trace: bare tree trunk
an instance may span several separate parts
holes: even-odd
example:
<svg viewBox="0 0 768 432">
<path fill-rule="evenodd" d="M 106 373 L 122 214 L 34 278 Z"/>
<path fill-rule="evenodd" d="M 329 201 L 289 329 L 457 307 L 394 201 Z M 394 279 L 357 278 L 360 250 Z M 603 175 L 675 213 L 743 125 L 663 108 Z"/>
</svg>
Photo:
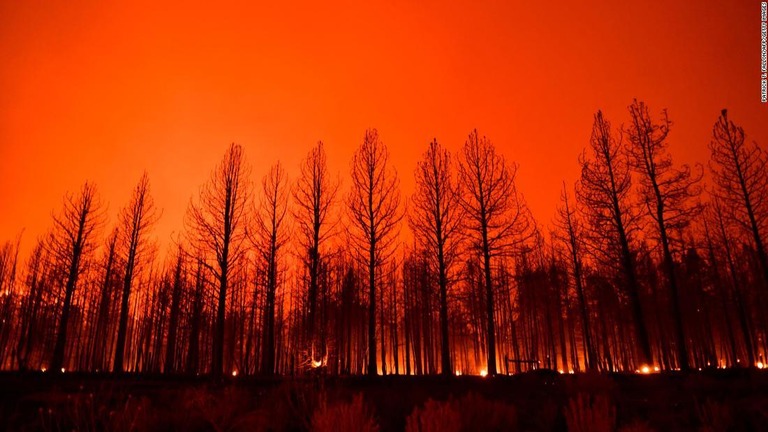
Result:
<svg viewBox="0 0 768 432">
<path fill-rule="evenodd" d="M 353 187 L 348 200 L 349 215 L 352 222 L 350 234 L 360 255 L 361 261 L 365 263 L 368 274 L 368 358 L 367 373 L 372 376 L 378 373 L 376 354 L 376 283 L 381 280 L 380 269 L 392 255 L 401 217 L 399 183 L 396 173 L 388 164 L 389 153 L 385 145 L 381 142 L 375 129 L 368 129 L 365 134 L 363 142 L 354 155 L 351 170 Z"/>
<path fill-rule="evenodd" d="M 66 275 L 65 294 L 54 347 L 51 367 L 54 372 L 63 371 L 65 364 L 65 350 L 67 343 L 67 335 L 73 295 L 83 268 L 83 257 L 91 251 L 93 233 L 99 222 L 98 212 L 100 207 L 97 200 L 95 188 L 92 184 L 86 183 L 77 198 L 67 194 L 64 201 L 64 208 L 60 216 L 54 217 L 56 231 L 52 239 L 53 252 L 61 263 L 67 266 Z"/>
<path fill-rule="evenodd" d="M 250 193 L 248 185 L 248 170 L 245 165 L 242 146 L 231 144 L 217 168 L 212 174 L 210 181 L 202 187 L 198 201 L 191 203 L 188 213 L 188 223 L 191 241 L 203 256 L 202 264 L 215 275 L 218 283 L 217 291 L 215 327 L 213 335 L 211 372 L 215 376 L 221 376 L 224 372 L 225 329 L 227 297 L 233 263 L 239 262 L 245 252 L 243 246 L 247 221 L 246 206 L 250 201 Z M 207 262 L 212 261 L 213 265 Z"/>
<path fill-rule="evenodd" d="M 496 358 L 494 291 L 491 260 L 493 255 L 502 255 L 508 253 L 513 246 L 523 241 L 529 234 L 530 221 L 527 208 L 515 185 L 516 165 L 508 166 L 503 157 L 497 155 L 493 144 L 485 137 L 480 138 L 476 130 L 469 135 L 464 145 L 459 174 L 465 193 L 462 197 L 461 204 L 469 220 L 467 225 L 471 233 L 472 247 L 481 257 L 484 277 L 486 326 L 487 374 L 492 376 L 497 373 Z"/>
<path fill-rule="evenodd" d="M 175 269 L 171 299 L 170 313 L 166 343 L 166 353 L 164 369 L 164 373 L 169 373 L 176 372 L 177 331 L 179 319 L 182 288 L 182 276 L 183 254 L 180 249 Z"/>
</svg>

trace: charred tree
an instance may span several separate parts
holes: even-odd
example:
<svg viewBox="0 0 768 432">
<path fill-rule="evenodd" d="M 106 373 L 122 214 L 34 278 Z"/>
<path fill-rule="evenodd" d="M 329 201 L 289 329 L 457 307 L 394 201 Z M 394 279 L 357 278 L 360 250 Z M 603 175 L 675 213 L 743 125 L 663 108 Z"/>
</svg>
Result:
<svg viewBox="0 0 768 432">
<path fill-rule="evenodd" d="M 396 171 L 389 165 L 389 153 L 386 146 L 380 139 L 376 129 L 370 129 L 365 132 L 363 142 L 355 152 L 351 166 L 352 188 L 348 197 L 348 203 L 351 238 L 368 273 L 368 357 L 367 374 L 377 376 L 376 343 L 376 284 L 382 282 L 382 269 L 393 252 L 401 219 L 399 182 Z"/>
<path fill-rule="evenodd" d="M 90 256 L 95 246 L 95 234 L 101 223 L 101 208 L 95 186 L 91 183 L 85 182 L 78 195 L 67 194 L 64 199 L 63 207 L 59 214 L 54 216 L 54 230 L 51 236 L 50 246 L 52 255 L 64 273 L 64 294 L 51 364 L 51 369 L 55 372 L 61 371 L 66 364 L 65 351 L 73 296 L 86 261 Z"/>
<path fill-rule="evenodd" d="M 750 145 L 746 144 L 744 130 L 728 118 L 725 108 L 713 128 L 713 138 L 709 145 L 711 152 L 710 168 L 715 187 L 713 193 L 720 199 L 730 218 L 750 236 L 754 245 L 763 281 L 764 288 L 768 289 L 768 259 L 765 248 L 765 238 L 768 221 L 768 158 L 763 150 L 754 142 Z"/>
<path fill-rule="evenodd" d="M 459 180 L 463 190 L 460 201 L 462 207 L 466 215 L 466 228 L 470 247 L 480 258 L 483 265 L 486 314 L 487 373 L 492 376 L 497 373 L 496 356 L 494 290 L 492 274 L 492 260 L 511 252 L 514 246 L 524 241 L 530 231 L 531 223 L 527 208 L 522 197 L 518 192 L 515 183 L 517 165 L 507 163 L 503 156 L 497 153 L 495 147 L 487 137 L 480 137 L 474 129 L 465 142 L 459 166 Z"/>
<path fill-rule="evenodd" d="M 667 139 L 671 124 L 665 109 L 658 124 L 651 119 L 647 106 L 641 101 L 636 100 L 629 107 L 631 122 L 627 129 L 628 139 L 627 147 L 630 164 L 639 175 L 641 188 L 641 195 L 649 215 L 653 220 L 657 230 L 659 244 L 662 250 L 663 266 L 670 292 L 679 366 L 683 371 L 691 368 L 687 346 L 688 342 L 684 325 L 684 313 L 681 306 L 683 302 L 676 273 L 676 267 L 672 252 L 673 248 L 671 234 L 680 231 L 688 226 L 692 218 L 700 214 L 702 209 L 697 200 L 701 192 L 699 184 L 703 174 L 693 174 L 689 165 L 682 165 L 679 169 L 674 166 L 671 157 L 667 151 Z"/>
<path fill-rule="evenodd" d="M 590 143 L 590 159 L 584 153 L 580 158 L 581 168 L 581 177 L 577 191 L 579 199 L 585 211 L 590 227 L 590 249 L 595 256 L 609 267 L 618 268 L 629 301 L 634 324 L 639 364 L 648 365 L 653 363 L 651 345 L 640 297 L 640 284 L 637 277 L 635 257 L 631 248 L 633 233 L 637 228 L 637 214 L 630 201 L 631 187 L 631 176 L 629 163 L 622 151 L 622 143 L 613 136 L 610 124 L 603 116 L 602 111 L 595 113 Z"/>
<path fill-rule="evenodd" d="M 153 199 L 151 195 L 148 176 L 145 171 L 134 189 L 128 205 L 122 209 L 119 215 L 120 230 L 119 234 L 123 258 L 125 265 L 121 297 L 119 321 L 113 371 L 119 373 L 123 372 L 130 297 L 136 273 L 141 269 L 142 260 L 152 246 L 147 240 L 146 236 L 158 218 L 158 214 L 155 208 Z"/>
<path fill-rule="evenodd" d="M 253 240 L 257 250 L 259 262 L 265 275 L 265 303 L 263 311 L 261 373 L 269 375 L 276 374 L 276 353 L 275 340 L 277 330 L 275 324 L 276 294 L 279 283 L 279 268 L 281 250 L 288 239 L 286 215 L 288 211 L 288 203 L 289 193 L 286 172 L 279 163 L 272 167 L 270 171 L 262 180 L 262 193 L 256 214 L 254 226 Z"/>
<path fill-rule="evenodd" d="M 452 281 L 451 269 L 457 257 L 462 213 L 459 201 L 460 197 L 454 177 L 450 153 L 434 139 L 417 165 L 415 173 L 416 191 L 411 200 L 413 206 L 408 219 L 411 228 L 417 238 L 421 248 L 425 249 L 437 276 L 439 299 L 439 320 L 441 349 L 440 354 L 441 374 L 450 377 L 453 373 L 451 362 L 449 339 L 449 325 L 447 293 L 449 285 Z"/>
<path fill-rule="evenodd" d="M 313 362 L 317 354 L 321 358 L 326 354 L 326 347 L 323 343 L 316 352 L 316 337 L 318 322 L 318 301 L 321 267 L 324 256 L 324 244 L 333 233 L 334 223 L 330 219 L 331 211 L 335 204 L 339 181 L 331 178 L 328 172 L 325 149 L 322 142 L 318 142 L 301 164 L 299 177 L 293 194 L 294 210 L 293 215 L 297 225 L 303 263 L 308 275 L 306 299 L 307 306 L 306 333 L 306 348 Z"/>
<path fill-rule="evenodd" d="M 569 255 L 580 315 L 581 319 L 584 357 L 587 369 L 593 369 L 597 367 L 595 350 L 592 342 L 590 321 L 583 277 L 583 228 L 574 208 L 570 204 L 568 191 L 563 183 L 563 189 L 561 193 L 561 202 L 562 206 L 558 208 L 557 219 L 556 223 L 560 231 L 557 237 L 564 243 Z"/>
<path fill-rule="evenodd" d="M 180 247 L 176 258 L 170 302 L 170 310 L 166 346 L 165 364 L 163 370 L 166 373 L 177 372 L 177 363 L 178 331 L 180 319 L 181 305 L 184 286 L 184 254 Z M 162 335 L 157 335 L 158 338 Z"/>
<path fill-rule="evenodd" d="M 244 243 L 247 221 L 247 205 L 250 201 L 250 194 L 247 171 L 242 146 L 231 144 L 219 166 L 212 172 L 210 180 L 201 188 L 198 199 L 190 203 L 187 219 L 191 243 L 198 250 L 196 254 L 204 258 L 200 263 L 212 273 L 217 282 L 216 291 L 216 314 L 213 338 L 211 373 L 220 377 L 224 372 L 225 319 L 230 275 L 233 271 L 234 264 L 240 260 L 245 252 Z"/>
</svg>

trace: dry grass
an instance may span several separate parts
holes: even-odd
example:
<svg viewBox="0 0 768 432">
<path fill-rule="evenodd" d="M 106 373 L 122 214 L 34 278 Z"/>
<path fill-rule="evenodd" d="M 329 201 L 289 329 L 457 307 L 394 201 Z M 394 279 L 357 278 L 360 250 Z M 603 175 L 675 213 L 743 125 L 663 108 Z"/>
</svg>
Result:
<svg viewBox="0 0 768 432">
<path fill-rule="evenodd" d="M 462 398 L 457 401 L 458 405 L 458 409 L 461 413 L 463 430 L 468 431 L 480 430 L 493 431 L 512 431 L 517 429 L 518 421 L 517 411 L 515 406 L 501 401 L 494 400 L 490 400 L 474 392 L 470 392 Z"/>
<path fill-rule="evenodd" d="M 733 422 L 730 407 L 725 404 L 708 399 L 702 404 L 697 404 L 696 412 L 700 425 L 700 432 L 725 432 L 729 430 Z"/>
<path fill-rule="evenodd" d="M 471 392 L 458 400 L 441 401 L 427 400 L 423 408 L 417 407 L 406 420 L 406 432 L 425 432 L 444 431 L 448 432 L 461 431 L 513 431 L 518 429 L 518 418 L 515 406 L 504 402 L 489 400 L 480 395 Z"/>
<path fill-rule="evenodd" d="M 461 431 L 461 416 L 454 402 L 449 402 L 435 401 L 428 398 L 423 408 L 416 407 L 406 420 L 405 432 L 457 432 Z"/>
<path fill-rule="evenodd" d="M 275 388 L 275 395 L 264 402 L 268 407 L 271 419 L 276 428 L 278 424 L 292 430 L 311 430 L 313 415 L 320 405 L 327 402 L 328 394 L 322 382 L 311 383 L 288 381 Z"/>
<path fill-rule="evenodd" d="M 371 408 L 365 404 L 362 394 L 358 393 L 353 398 L 351 402 L 339 401 L 330 404 L 323 399 L 312 415 L 311 426 L 310 430 L 316 432 L 379 432 L 379 427 Z"/>
<path fill-rule="evenodd" d="M 221 389 L 212 389 L 204 387 L 193 388 L 186 391 L 181 394 L 182 407 L 192 419 L 200 419 L 207 428 L 218 432 L 256 430 L 262 430 L 264 414 L 259 410 L 254 409 L 255 402 L 249 393 L 233 386 L 229 386 Z"/>
<path fill-rule="evenodd" d="M 581 393 L 569 400 L 564 413 L 569 432 L 613 432 L 615 429 L 616 417 L 615 408 L 607 396 L 603 395 L 593 395 L 586 393 Z"/>
<path fill-rule="evenodd" d="M 149 400 L 144 397 L 134 398 L 129 394 L 123 397 L 111 395 L 98 397 L 91 393 L 67 394 L 64 403 L 57 403 L 45 408 L 39 408 L 39 429 L 45 431 L 56 431 L 71 430 L 91 432 L 103 431 L 118 432 L 130 432 L 147 430 L 152 421 Z"/>
<path fill-rule="evenodd" d="M 638 420 L 637 420 L 619 428 L 617 432 L 655 432 L 656 430 L 650 426 L 647 422 Z"/>
</svg>

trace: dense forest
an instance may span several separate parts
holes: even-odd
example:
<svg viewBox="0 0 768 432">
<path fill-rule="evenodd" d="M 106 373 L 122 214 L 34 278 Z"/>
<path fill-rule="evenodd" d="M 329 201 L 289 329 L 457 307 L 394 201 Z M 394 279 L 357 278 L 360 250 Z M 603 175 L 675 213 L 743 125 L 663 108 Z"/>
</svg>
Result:
<svg viewBox="0 0 768 432">
<path fill-rule="evenodd" d="M 458 153 L 452 154 L 437 139 L 427 144 L 414 172 L 415 191 L 403 197 L 386 145 L 375 129 L 366 130 L 342 181 L 328 170 L 323 142 L 313 146 L 292 179 L 279 161 L 259 179 L 251 170 L 241 145 L 232 144 L 188 207 L 183 228 L 170 244 L 158 244 L 152 230 L 162 213 L 153 199 L 149 174 L 142 175 L 115 221 L 109 221 L 95 184 L 87 183 L 64 198 L 46 234 L 37 239 L 28 257 L 19 257 L 20 237 L 0 245 L 0 369 L 28 370 L 230 375 L 365 374 L 510 374 L 545 368 L 568 373 L 588 370 L 641 372 L 736 367 L 762 367 L 768 347 L 768 260 L 765 243 L 768 229 L 768 156 L 723 109 L 712 128 L 709 162 L 691 167 L 673 161 L 667 139 L 672 126 L 665 110 L 655 112 L 639 100 L 628 106 L 628 121 L 617 128 L 598 110 L 578 163 L 582 174 L 574 185 L 563 184 L 558 212 L 548 221 L 535 221 L 516 185 L 517 164 L 477 130 L 471 132 Z"/>
</svg>

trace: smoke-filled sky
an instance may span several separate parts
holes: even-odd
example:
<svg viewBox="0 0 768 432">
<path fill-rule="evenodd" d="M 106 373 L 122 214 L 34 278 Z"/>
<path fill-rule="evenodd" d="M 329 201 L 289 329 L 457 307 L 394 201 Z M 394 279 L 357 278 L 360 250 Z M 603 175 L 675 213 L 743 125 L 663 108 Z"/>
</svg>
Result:
<svg viewBox="0 0 768 432">
<path fill-rule="evenodd" d="M 538 220 L 546 226 L 554 214 L 563 179 L 571 186 L 578 176 L 577 157 L 589 140 L 593 113 L 601 108 L 616 127 L 628 120 L 627 107 L 635 96 L 647 102 L 655 115 L 665 106 L 674 124 L 669 143 L 677 162 L 706 162 L 711 129 L 722 107 L 764 148 L 768 140 L 768 106 L 760 103 L 760 1 L 597 2 L 441 1 L 289 2 L 169 2 L 45 1 L 0 1 L 0 240 L 12 239 L 24 228 L 23 242 L 27 247 L 51 225 L 51 211 L 59 209 L 64 192 L 77 190 L 86 179 L 96 182 L 112 222 L 144 169 L 149 173 L 155 200 L 164 212 L 155 232 L 163 244 L 182 227 L 187 205 L 232 141 L 243 145 L 256 183 L 279 158 L 293 175 L 300 160 L 317 140 L 325 141 L 332 171 L 340 173 L 346 189 L 349 162 L 367 127 L 377 127 L 401 178 L 402 192 L 411 194 L 414 165 L 433 136 L 452 150 L 458 150 L 473 127 L 491 139 L 509 159 L 519 163 L 518 184 Z"/>
</svg>

